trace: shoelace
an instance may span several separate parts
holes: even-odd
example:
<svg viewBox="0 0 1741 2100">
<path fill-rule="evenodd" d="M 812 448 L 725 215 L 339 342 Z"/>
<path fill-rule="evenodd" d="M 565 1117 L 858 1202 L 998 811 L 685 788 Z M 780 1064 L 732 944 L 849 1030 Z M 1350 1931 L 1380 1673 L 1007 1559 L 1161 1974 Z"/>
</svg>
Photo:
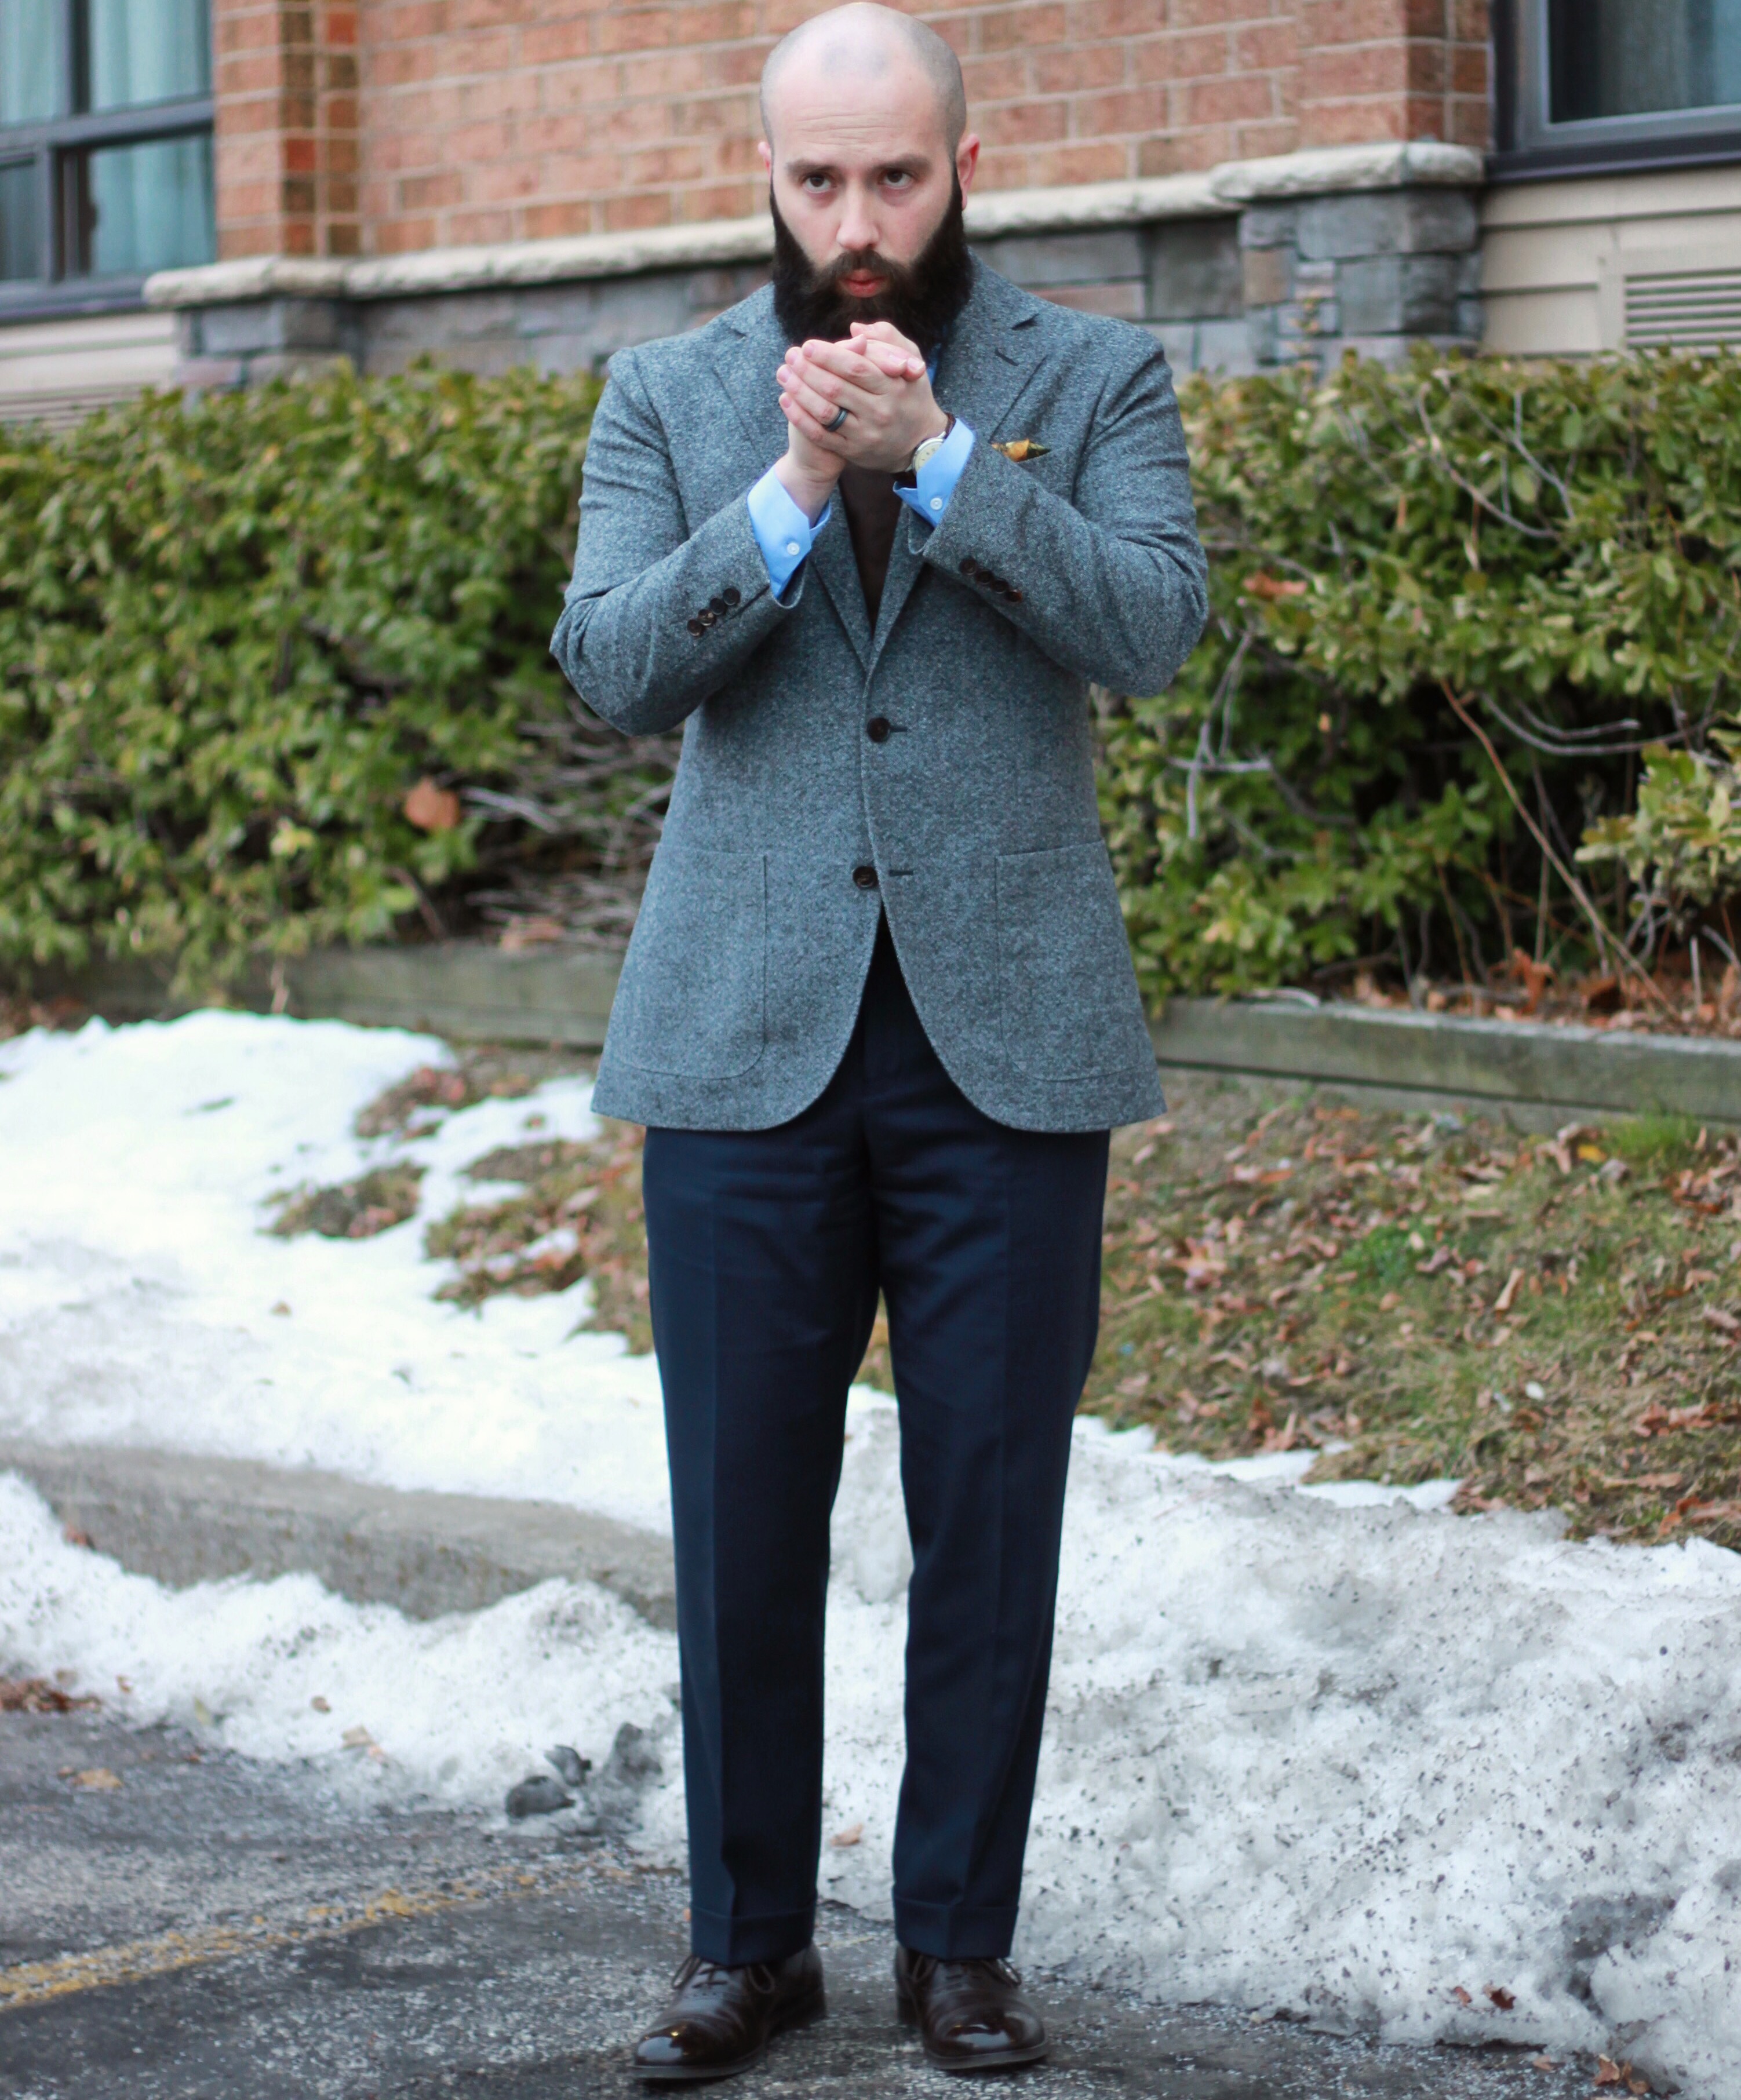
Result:
<svg viewBox="0 0 1741 2100">
<path fill-rule="evenodd" d="M 673 1992 L 680 1992 L 698 1981 L 705 1989 L 724 1986 L 740 1975 L 745 1977 L 753 1989 L 766 1996 L 775 1988 L 773 1970 L 767 1963 L 728 1966 L 692 1953 L 681 1964 L 673 1979 Z"/>
<path fill-rule="evenodd" d="M 1012 1988 L 1019 1988 L 1022 1981 L 1020 1974 L 1008 1959 L 1001 1957 L 968 1957 L 953 1961 L 919 1954 L 914 1959 L 912 1973 L 915 1981 L 926 1982 L 939 1971 L 952 1970 L 966 1972 L 989 1970 L 997 1979 Z"/>
</svg>

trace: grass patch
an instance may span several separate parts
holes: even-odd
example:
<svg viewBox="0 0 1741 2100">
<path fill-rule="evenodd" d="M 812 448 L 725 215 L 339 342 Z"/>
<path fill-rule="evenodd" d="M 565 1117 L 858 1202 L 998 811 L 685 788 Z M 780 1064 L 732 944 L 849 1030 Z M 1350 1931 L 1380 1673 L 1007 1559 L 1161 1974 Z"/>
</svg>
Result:
<svg viewBox="0 0 1741 2100">
<path fill-rule="evenodd" d="M 399 1162 L 373 1170 L 349 1182 L 323 1187 L 296 1189 L 272 1196 L 267 1201 L 279 1213 L 267 1230 L 277 1236 L 289 1238 L 311 1232 L 330 1238 L 360 1239 L 374 1236 L 404 1221 L 416 1211 L 424 1169 L 415 1162 Z"/>
<path fill-rule="evenodd" d="M 1741 1143 L 1665 1118 L 1521 1140 L 1483 1124 L 1378 1115 L 1298 1101 L 1257 1112 L 1248 1099 L 1233 1115 L 1171 1118 L 1119 1140 L 1108 1193 L 1102 1337 L 1084 1406 L 1118 1423 L 1151 1423 L 1166 1445 L 1217 1458 L 1301 1447 L 1319 1451 L 1311 1479 L 1463 1477 L 1459 1507 L 1561 1507 L 1575 1533 L 1642 1540 L 1696 1533 L 1741 1547 Z"/>
</svg>

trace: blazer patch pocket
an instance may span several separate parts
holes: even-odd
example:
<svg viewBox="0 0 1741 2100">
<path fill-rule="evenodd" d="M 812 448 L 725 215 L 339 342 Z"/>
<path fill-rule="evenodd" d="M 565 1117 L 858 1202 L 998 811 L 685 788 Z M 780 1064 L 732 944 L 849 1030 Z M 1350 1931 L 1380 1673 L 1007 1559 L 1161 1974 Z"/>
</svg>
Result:
<svg viewBox="0 0 1741 2100">
<path fill-rule="evenodd" d="M 727 1079 L 747 1071 L 761 1057 L 765 1046 L 767 918 L 765 854 L 718 852 L 665 844 L 657 849 L 614 1002 L 610 1029 L 619 1055 L 643 1069 L 697 1079 Z"/>
<path fill-rule="evenodd" d="M 1006 1052 L 1015 1070 L 1039 1079 L 1059 1079 L 1125 1070 L 1148 1042 L 1136 995 L 1126 933 L 1106 847 L 1099 839 L 1051 850 L 1000 856 L 996 867 L 1000 990 Z"/>
</svg>

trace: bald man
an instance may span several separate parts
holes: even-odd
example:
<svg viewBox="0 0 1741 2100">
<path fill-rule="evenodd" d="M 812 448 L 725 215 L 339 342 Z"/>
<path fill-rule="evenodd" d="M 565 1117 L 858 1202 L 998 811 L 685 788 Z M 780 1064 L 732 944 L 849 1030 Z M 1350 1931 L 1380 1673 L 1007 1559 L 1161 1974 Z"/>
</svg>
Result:
<svg viewBox="0 0 1741 2100">
<path fill-rule="evenodd" d="M 824 1595 L 847 1394 L 882 1295 L 888 1317 L 910 1542 L 905 1762 L 893 1846 L 897 2001 L 935 2064 L 967 2071 L 1034 2061 L 1046 2038 L 1009 1961 L 1044 1714 L 1071 1425 L 1094 1348 L 1108 1131 L 1164 1107 L 1097 812 L 1089 686 L 1147 695 L 1166 686 L 1204 623 L 1204 570 L 1167 365 L 1144 331 L 1031 298 L 972 258 L 961 214 L 978 159 L 954 55 L 930 30 L 883 7 L 856 4 L 816 17 L 775 49 L 762 101 L 775 246 L 772 285 L 693 333 L 614 358 L 587 453 L 576 567 L 552 646 L 578 693 L 622 730 L 684 730 L 669 816 L 624 968 L 593 1100 L 600 1113 L 646 1123 L 644 1202 L 673 1493 L 692 1890 L 692 1953 L 633 2061 L 652 2081 L 717 2078 L 755 2063 L 776 2032 L 821 2016 L 824 1983 L 813 1939 L 821 1809 Z"/>
</svg>

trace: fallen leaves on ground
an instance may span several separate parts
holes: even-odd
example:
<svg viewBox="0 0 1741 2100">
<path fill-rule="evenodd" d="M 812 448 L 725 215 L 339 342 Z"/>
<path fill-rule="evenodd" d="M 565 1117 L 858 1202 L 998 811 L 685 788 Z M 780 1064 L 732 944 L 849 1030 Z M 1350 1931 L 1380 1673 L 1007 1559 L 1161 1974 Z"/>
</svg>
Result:
<svg viewBox="0 0 1741 2100">
<path fill-rule="evenodd" d="M 61 1714 L 99 1707 L 101 1701 L 94 1696 L 74 1696 L 60 1685 L 40 1677 L 17 1679 L 0 1678 L 0 1712 L 13 1712 Z"/>
<path fill-rule="evenodd" d="M 425 1243 L 431 1257 L 456 1262 L 458 1273 L 438 1289 L 437 1297 L 472 1307 L 501 1292 L 528 1296 L 565 1290 L 585 1275 L 592 1281 L 592 1326 L 624 1332 L 633 1351 L 652 1348 L 641 1183 L 642 1132 L 634 1126 L 609 1124 L 597 1139 L 585 1141 L 546 1140 L 496 1149 L 473 1162 L 466 1171 L 475 1181 L 523 1181 L 524 1192 L 498 1202 L 462 1206 L 429 1228 Z"/>
<path fill-rule="evenodd" d="M 1741 1546 L 1741 1139 L 1660 1118 L 1522 1137 L 1478 1121 L 1368 1113 L 1302 1096 L 1259 1110 L 1255 1089 L 1205 1087 L 1175 1104 L 1166 1126 L 1121 1134 L 1115 1145 L 1106 1223 L 1102 1337 L 1084 1405 L 1119 1424 L 1151 1423 L 1164 1445 L 1217 1460 L 1292 1448 L 1316 1449 L 1312 1480 L 1461 1478 L 1459 1509 L 1560 1507 L 1576 1533 L 1648 1541 L 1696 1534 Z"/>
<path fill-rule="evenodd" d="M 425 1169 L 415 1162 L 400 1161 L 376 1168 L 348 1182 L 325 1187 L 302 1187 L 276 1194 L 267 1200 L 278 1214 L 267 1229 L 277 1237 L 293 1237 L 312 1232 L 329 1238 L 359 1239 L 373 1237 L 414 1215 Z"/>
</svg>

